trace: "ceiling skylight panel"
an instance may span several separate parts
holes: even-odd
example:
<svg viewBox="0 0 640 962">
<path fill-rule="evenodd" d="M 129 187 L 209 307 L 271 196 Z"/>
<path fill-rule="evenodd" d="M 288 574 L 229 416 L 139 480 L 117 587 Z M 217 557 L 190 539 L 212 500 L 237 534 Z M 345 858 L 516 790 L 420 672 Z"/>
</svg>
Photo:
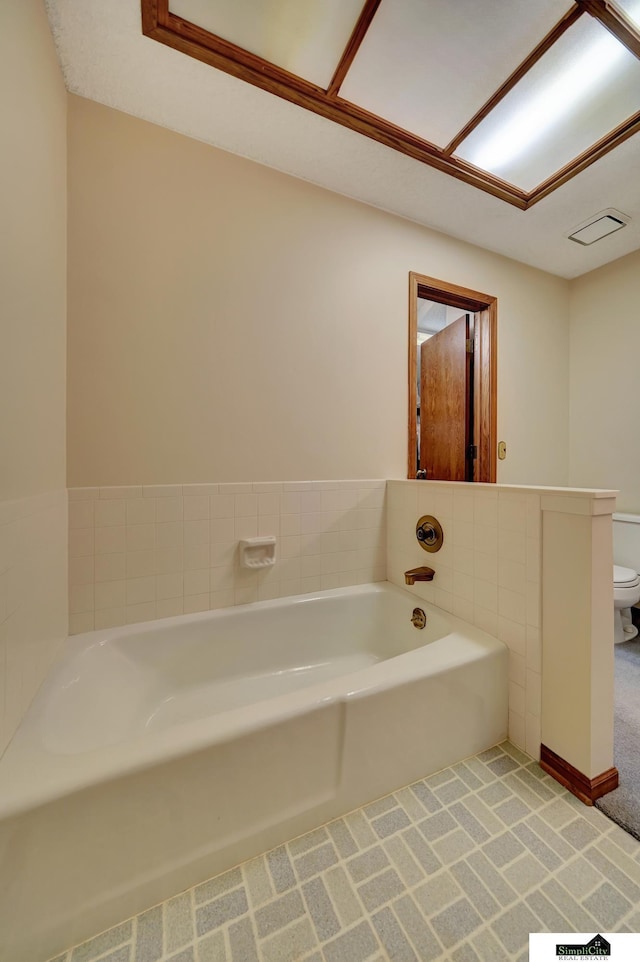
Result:
<svg viewBox="0 0 640 962">
<path fill-rule="evenodd" d="M 170 0 L 169 7 L 171 12 L 228 41 L 324 88 L 328 87 L 362 9 L 364 0 Z"/>
<path fill-rule="evenodd" d="M 446 146 L 573 5 L 569 0 L 452 0 L 385 0 L 380 5 L 340 90 L 341 97 L 441 147 Z"/>
<path fill-rule="evenodd" d="M 640 109 L 640 62 L 607 30 L 590 16 L 585 15 L 571 27 L 455 151 L 458 156 L 524 190 L 530 191 L 594 144 Z"/>
<path fill-rule="evenodd" d="M 615 0 L 615 5 L 620 9 L 621 9 L 631 23 L 640 31 L 640 0 Z"/>
</svg>

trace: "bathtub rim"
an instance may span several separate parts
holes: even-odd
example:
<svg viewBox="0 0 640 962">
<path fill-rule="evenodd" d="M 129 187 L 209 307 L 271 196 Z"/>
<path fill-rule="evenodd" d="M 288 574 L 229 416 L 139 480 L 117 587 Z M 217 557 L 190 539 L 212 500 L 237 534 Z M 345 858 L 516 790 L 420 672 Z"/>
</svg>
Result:
<svg viewBox="0 0 640 962">
<path fill-rule="evenodd" d="M 0 761 L 0 779 L 7 787 L 0 794 L 0 819 L 16 816 L 74 793 L 151 768 L 159 764 L 249 735 L 254 732 L 318 710 L 325 706 L 380 693 L 431 675 L 435 676 L 498 651 L 507 652 L 504 643 L 473 625 L 393 584 L 385 581 L 309 593 L 89 632 L 70 637 Z M 65 659 L 83 650 L 88 644 L 104 643 L 110 639 L 121 639 L 140 631 L 151 633 L 160 625 L 169 627 L 218 620 L 230 612 L 241 617 L 244 611 L 266 611 L 334 597 L 355 597 L 377 593 L 391 593 L 445 617 L 452 629 L 450 633 L 428 644 L 352 672 L 293 691 L 201 719 L 191 720 L 110 746 L 78 754 L 55 754 L 41 746 L 36 735 L 40 698 L 50 677 Z M 425 671 L 426 651 L 436 652 L 437 666 L 429 665 Z"/>
</svg>

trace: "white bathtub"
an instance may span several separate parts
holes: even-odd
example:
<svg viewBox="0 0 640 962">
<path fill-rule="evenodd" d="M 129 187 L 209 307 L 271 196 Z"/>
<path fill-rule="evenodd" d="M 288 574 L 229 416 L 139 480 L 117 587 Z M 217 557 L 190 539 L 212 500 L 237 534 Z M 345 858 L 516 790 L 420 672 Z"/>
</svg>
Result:
<svg viewBox="0 0 640 962">
<path fill-rule="evenodd" d="M 502 642 L 387 583 L 324 592 L 75 636 L 68 641 L 65 655 L 45 683 L 0 764 L 0 960 L 37 962 L 191 885 L 369 801 L 501 741 L 507 733 L 507 652 Z M 409 621 L 416 603 L 427 612 L 427 627 L 419 631 Z"/>
</svg>

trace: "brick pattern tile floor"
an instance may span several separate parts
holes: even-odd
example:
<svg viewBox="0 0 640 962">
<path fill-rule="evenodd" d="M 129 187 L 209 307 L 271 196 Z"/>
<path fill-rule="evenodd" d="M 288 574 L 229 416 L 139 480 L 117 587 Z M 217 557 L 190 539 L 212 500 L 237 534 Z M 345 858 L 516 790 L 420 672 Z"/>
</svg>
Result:
<svg viewBox="0 0 640 962">
<path fill-rule="evenodd" d="M 455 962 L 526 961 L 529 932 L 640 932 L 640 844 L 595 808 L 587 808 L 544 773 L 533 760 L 507 742 L 368 805 L 181 894 L 56 957 L 56 962 L 361 962 L 451 960 Z"/>
</svg>

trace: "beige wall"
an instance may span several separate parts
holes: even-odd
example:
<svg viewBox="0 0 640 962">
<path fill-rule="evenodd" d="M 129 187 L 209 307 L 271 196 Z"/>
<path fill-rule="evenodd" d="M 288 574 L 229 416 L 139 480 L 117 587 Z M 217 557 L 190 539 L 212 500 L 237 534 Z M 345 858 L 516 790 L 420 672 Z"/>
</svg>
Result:
<svg viewBox="0 0 640 962">
<path fill-rule="evenodd" d="M 0 109 L 3 125 L 0 158 L 0 325 L 0 753 L 4 749 L 47 671 L 67 630 L 67 504 L 65 486 L 66 313 L 66 95 L 43 4 L 38 0 L 0 2 Z"/>
<path fill-rule="evenodd" d="M 0 3 L 0 94 L 3 120 L 0 187 L 2 198 L 2 228 L 0 232 L 0 316 L 2 320 L 2 349 L 0 353 L 0 459 L 0 500 L 22 497 L 65 486 L 66 212 L 66 95 L 43 5 L 39 0 Z"/>
<path fill-rule="evenodd" d="M 500 480 L 563 484 L 568 480 L 568 283 L 564 281 L 94 103 L 71 96 L 69 152 L 69 350 L 68 481 L 71 486 L 182 482 L 348 478 L 403 476 L 406 462 L 406 343 L 408 271 L 415 270 L 499 297 L 499 428 L 510 455 L 500 467 Z"/>
<path fill-rule="evenodd" d="M 638 443 L 638 407 L 636 393 L 640 352 L 640 250 L 573 281 L 570 288 L 571 374 L 570 410 L 570 478 L 571 484 L 619 488 L 618 510 L 640 513 L 640 447 Z"/>
</svg>

